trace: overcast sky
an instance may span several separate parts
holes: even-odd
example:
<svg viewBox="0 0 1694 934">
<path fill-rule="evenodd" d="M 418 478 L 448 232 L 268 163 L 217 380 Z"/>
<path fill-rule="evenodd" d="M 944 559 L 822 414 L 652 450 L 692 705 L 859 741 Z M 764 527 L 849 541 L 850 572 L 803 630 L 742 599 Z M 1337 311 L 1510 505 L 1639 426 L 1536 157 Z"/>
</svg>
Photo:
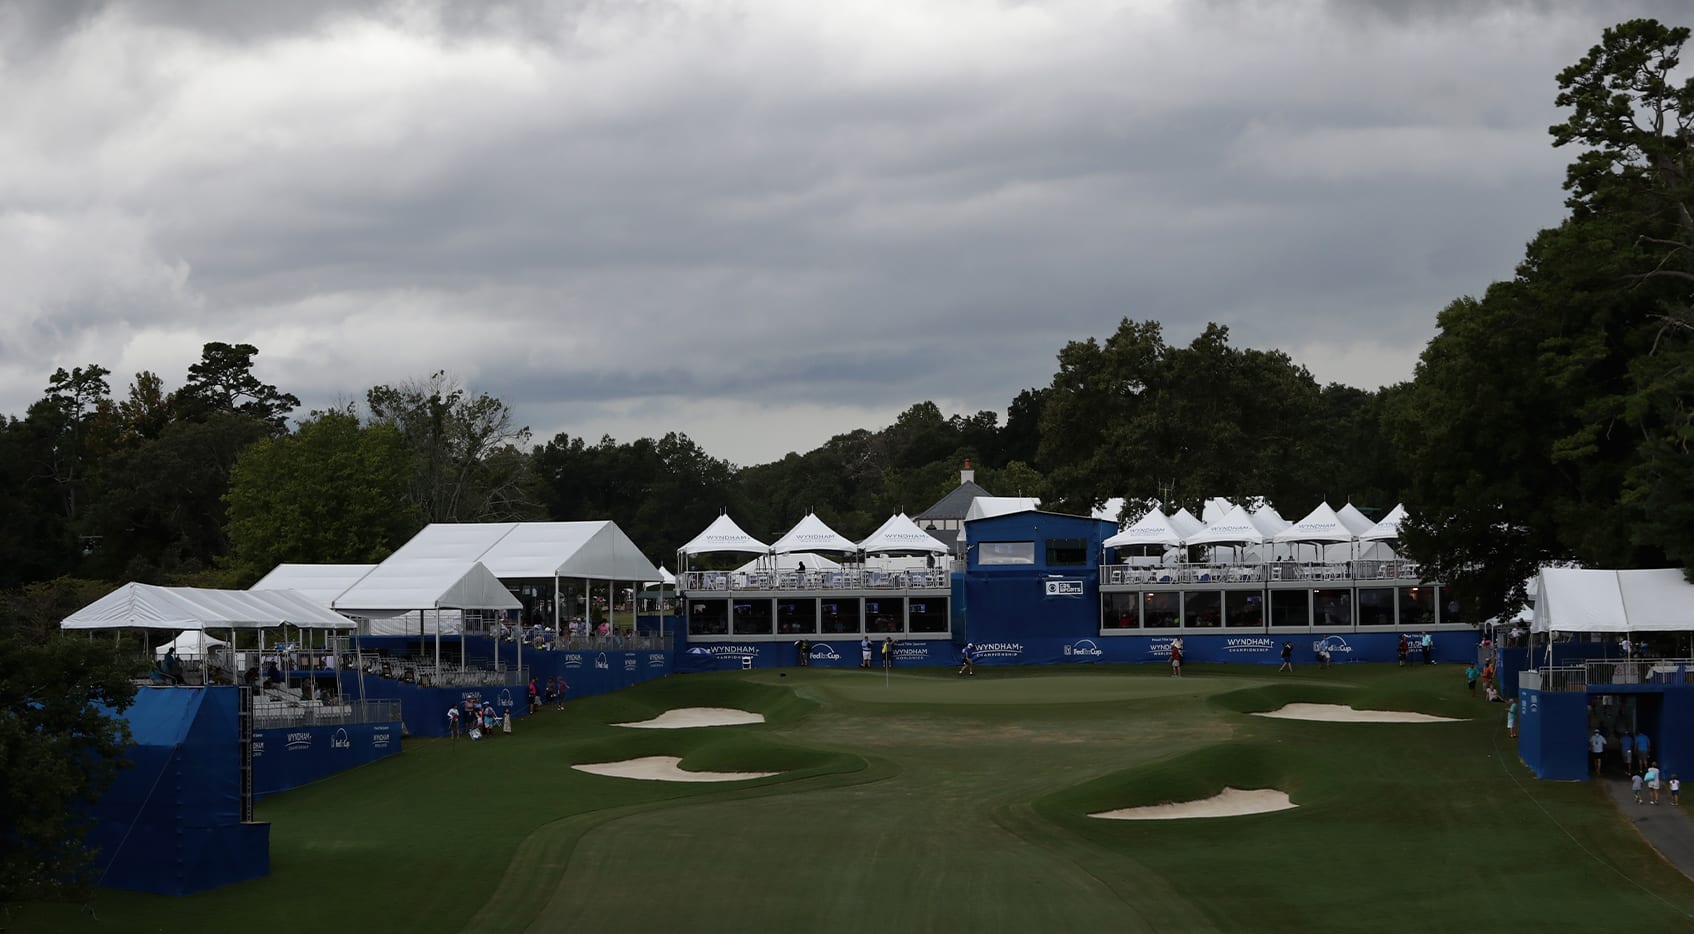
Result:
<svg viewBox="0 0 1694 934">
<path fill-rule="evenodd" d="M 1368 388 L 1407 379 L 1443 305 L 1509 275 L 1528 238 L 1563 215 L 1561 178 L 1572 153 L 1550 148 L 1556 73 L 1598 42 L 1603 27 L 1637 14 L 1694 24 L 1677 2 L 1101 2 L 1097 0 L 863 0 L 849 3 L 664 0 L 327 2 L 0 0 L 0 412 L 21 415 L 57 366 L 104 364 L 120 397 L 137 370 L 155 370 L 174 388 L 210 339 L 258 345 L 258 375 L 317 407 L 442 369 L 510 403 L 540 441 L 560 432 L 627 441 L 676 429 L 738 465 L 764 462 L 854 428 L 879 428 L 912 403 L 932 398 L 946 412 L 1004 408 L 1021 389 L 1048 384 L 1065 341 L 1110 335 L 1123 316 L 1164 321 L 1168 340 L 1186 344 L 1209 320 L 1227 324 L 1238 346 L 1283 348 L 1319 378 Z"/>
</svg>

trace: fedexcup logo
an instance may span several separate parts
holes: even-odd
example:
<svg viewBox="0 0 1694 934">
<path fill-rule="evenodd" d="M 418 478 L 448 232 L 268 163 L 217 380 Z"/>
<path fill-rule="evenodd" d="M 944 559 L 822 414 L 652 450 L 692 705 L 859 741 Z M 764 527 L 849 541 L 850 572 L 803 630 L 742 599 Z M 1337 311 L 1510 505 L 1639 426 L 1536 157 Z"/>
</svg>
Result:
<svg viewBox="0 0 1694 934">
<path fill-rule="evenodd" d="M 1353 650 L 1341 636 L 1331 635 L 1320 641 L 1319 645 L 1326 647 L 1331 654 L 1350 654 Z"/>
<path fill-rule="evenodd" d="M 287 734 L 286 743 L 287 749 L 291 751 L 298 751 L 310 748 L 312 741 L 312 734 L 309 732 L 291 732 Z"/>
<path fill-rule="evenodd" d="M 595 669 L 603 669 L 610 670 L 609 662 L 605 653 L 599 653 L 596 657 L 594 663 Z"/>
<path fill-rule="evenodd" d="M 980 659 L 993 658 L 1015 658 L 1022 654 L 1024 649 L 1021 643 L 979 643 L 974 646 L 975 656 Z"/>
<path fill-rule="evenodd" d="M 350 738 L 345 728 L 337 728 L 331 736 L 330 747 L 333 749 L 351 749 L 351 744 Z"/>
<path fill-rule="evenodd" d="M 809 655 L 811 659 L 830 660 L 839 660 L 841 657 L 837 651 L 831 646 L 827 644 L 813 644 L 810 649 Z"/>
<path fill-rule="evenodd" d="M 1276 648 L 1275 640 L 1268 637 L 1234 637 L 1225 639 L 1225 651 L 1229 654 L 1255 654 L 1270 651 Z"/>
<path fill-rule="evenodd" d="M 511 690 L 507 689 L 502 689 L 497 698 L 497 705 L 503 708 L 511 708 L 513 705 Z"/>
<path fill-rule="evenodd" d="M 1103 656 L 1103 651 L 1093 640 L 1083 639 L 1064 646 L 1063 651 L 1064 656 L 1076 657 L 1097 658 Z"/>
</svg>

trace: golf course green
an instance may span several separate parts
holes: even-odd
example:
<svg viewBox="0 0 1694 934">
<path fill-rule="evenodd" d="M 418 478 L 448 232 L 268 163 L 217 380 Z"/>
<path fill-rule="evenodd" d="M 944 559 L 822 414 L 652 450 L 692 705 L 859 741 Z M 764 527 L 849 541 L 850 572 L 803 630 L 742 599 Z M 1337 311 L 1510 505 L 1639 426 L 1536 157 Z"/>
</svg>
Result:
<svg viewBox="0 0 1694 934">
<path fill-rule="evenodd" d="M 1663 861 L 1591 783 L 1539 783 L 1519 762 L 1505 733 L 1503 706 L 1469 698 L 1457 669 L 1360 665 L 1279 675 L 1265 667 L 1191 667 L 1183 679 L 1153 666 L 983 669 L 972 679 L 941 670 L 764 669 L 672 677 L 519 720 L 515 734 L 482 740 L 407 740 L 404 754 L 261 802 L 258 818 L 272 822 L 270 877 L 180 899 L 99 890 L 88 904 L 24 906 L 4 925 L 12 932 L 314 930 L 360 932 L 1064 931 L 1673 930 L 1694 925 L 1694 883 Z M 1157 821 L 1092 819 L 1099 811 L 1209 798 L 1227 787 L 1286 791 L 1295 807 L 1274 813 Z M 686 771 L 779 772 L 773 778 L 684 784 L 586 774 L 572 765 L 677 756 Z M 1251 716 L 1296 701 L 1461 717 L 1460 722 L 1395 724 L 1293 721 Z M 612 726 L 691 707 L 728 707 L 764 714 L 762 724 L 668 730 Z"/>
</svg>

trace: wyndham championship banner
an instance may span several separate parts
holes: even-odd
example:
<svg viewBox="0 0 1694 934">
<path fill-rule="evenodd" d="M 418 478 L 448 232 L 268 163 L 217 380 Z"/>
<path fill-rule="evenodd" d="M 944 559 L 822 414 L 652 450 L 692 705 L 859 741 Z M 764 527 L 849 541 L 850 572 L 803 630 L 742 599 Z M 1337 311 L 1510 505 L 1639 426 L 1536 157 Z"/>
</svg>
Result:
<svg viewBox="0 0 1694 934">
<path fill-rule="evenodd" d="M 1320 642 L 1328 649 L 1332 663 L 1394 661 L 1397 656 L 1398 633 L 1274 633 L 1253 632 L 1240 634 L 1182 634 L 1185 662 L 1192 664 L 1280 664 L 1283 642 L 1292 643 L 1295 665 L 1315 664 Z M 1063 639 L 1047 638 L 1003 639 L 972 643 L 976 665 L 1029 665 L 1162 663 L 1168 661 L 1175 636 L 1112 635 Z M 699 643 L 696 647 L 709 651 L 719 669 L 741 668 L 750 657 L 753 667 L 793 667 L 800 663 L 795 642 L 748 642 L 740 643 Z M 958 664 L 963 640 L 895 641 L 894 666 L 949 666 Z M 811 642 L 810 665 L 824 667 L 858 667 L 861 661 L 862 642 L 836 639 Z M 1478 635 L 1471 631 L 1431 633 L 1434 642 L 1433 661 L 1444 663 L 1474 660 Z M 872 667 L 881 667 L 881 641 L 871 640 Z M 1415 647 L 1418 634 L 1407 633 L 1414 661 L 1421 660 Z"/>
<path fill-rule="evenodd" d="M 254 789 L 256 796 L 261 797 L 300 786 L 350 768 L 376 761 L 401 751 L 401 724 L 395 723 L 369 723 L 334 726 L 309 726 L 255 730 L 252 751 Z"/>
</svg>

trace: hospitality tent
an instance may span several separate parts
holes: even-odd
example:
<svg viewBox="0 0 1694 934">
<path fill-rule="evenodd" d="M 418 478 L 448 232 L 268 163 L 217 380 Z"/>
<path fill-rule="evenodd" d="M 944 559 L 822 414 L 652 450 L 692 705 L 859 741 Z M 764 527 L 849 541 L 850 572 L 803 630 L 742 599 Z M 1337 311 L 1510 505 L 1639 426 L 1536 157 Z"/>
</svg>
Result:
<svg viewBox="0 0 1694 934">
<path fill-rule="evenodd" d="M 771 551 L 778 555 L 800 552 L 817 552 L 854 553 L 858 548 L 857 544 L 834 531 L 813 513 L 807 513 L 796 525 L 771 546 Z"/>
<path fill-rule="evenodd" d="M 1544 568 L 1539 572 L 1531 632 L 1606 633 L 1694 631 L 1694 586 L 1688 583 L 1680 569 L 1610 570 L 1568 568 Z"/>
<path fill-rule="evenodd" d="M 908 554 L 915 553 L 940 555 L 949 553 L 947 546 L 926 532 L 903 512 L 892 516 L 875 531 L 858 544 L 858 549 L 866 554 Z"/>
<path fill-rule="evenodd" d="M 248 590 L 292 590 L 326 607 L 333 606 L 333 602 L 378 565 L 372 564 L 316 564 L 284 563 L 278 565 L 252 586 Z"/>
<path fill-rule="evenodd" d="M 1206 499 L 1203 504 L 1201 520 L 1209 524 L 1223 518 L 1233 512 L 1236 506 L 1224 497 L 1214 497 Z"/>
<path fill-rule="evenodd" d="M 1400 504 L 1395 506 L 1383 519 L 1373 525 L 1368 529 L 1358 534 L 1360 542 L 1398 540 L 1399 536 L 1400 526 L 1407 515 L 1404 505 Z"/>
<path fill-rule="evenodd" d="M 685 556 L 699 554 L 727 552 L 752 553 L 764 554 L 770 551 L 769 547 L 746 533 L 726 514 L 721 514 L 705 530 L 679 549 L 679 553 Z"/>
<path fill-rule="evenodd" d="M 1170 516 L 1171 525 L 1185 538 L 1200 531 L 1206 524 L 1192 515 L 1186 508 L 1182 508 Z"/>
<path fill-rule="evenodd" d="M 1198 531 L 1185 537 L 1184 544 L 1188 546 L 1217 545 L 1241 546 L 1263 544 L 1265 537 L 1254 523 L 1251 516 L 1244 506 L 1234 506 L 1229 512 Z"/>
<path fill-rule="evenodd" d="M 421 637 L 434 630 L 438 662 L 440 635 L 462 633 L 462 613 L 466 610 L 507 611 L 521 609 L 522 604 L 488 568 L 476 561 L 467 561 L 455 555 L 439 553 L 444 549 L 414 547 L 415 538 L 335 600 L 336 610 L 365 618 L 364 633 L 371 635 L 404 635 L 416 631 Z M 417 621 L 415 630 L 410 620 L 415 612 Z"/>
<path fill-rule="evenodd" d="M 1107 548 L 1148 547 L 1173 548 L 1182 544 L 1182 535 L 1160 508 L 1154 507 L 1129 527 L 1106 539 L 1103 544 Z"/>
<path fill-rule="evenodd" d="M 1098 520 L 1110 522 L 1121 528 L 1122 524 L 1122 517 L 1125 506 L 1125 499 L 1121 497 L 1113 497 L 1107 499 L 1101 506 L 1093 508 L 1091 512 L 1092 517 Z"/>
<path fill-rule="evenodd" d="M 1337 517 L 1342 524 L 1356 536 L 1372 528 L 1375 524 L 1367 517 L 1349 502 L 1340 509 L 1336 511 Z"/>
<path fill-rule="evenodd" d="M 737 574 L 770 569 L 773 563 L 777 571 L 793 571 L 803 564 L 808 571 L 823 571 L 840 570 L 842 564 L 816 553 L 798 552 L 777 554 L 773 559 L 755 558 L 736 569 Z"/>
<path fill-rule="evenodd" d="M 202 630 L 189 630 L 181 633 L 175 638 L 154 649 L 155 658 L 162 658 L 173 649 L 179 657 L 190 660 L 204 658 L 213 651 L 228 648 L 230 643 L 215 638 Z"/>
<path fill-rule="evenodd" d="M 1278 544 L 1312 544 L 1316 550 L 1334 543 L 1353 543 L 1357 537 L 1340 519 L 1333 508 L 1325 502 L 1287 529 L 1273 537 L 1272 541 Z M 1326 553 L 1320 551 L 1318 554 L 1328 557 Z"/>
<path fill-rule="evenodd" d="M 349 630 L 355 627 L 353 621 L 290 590 L 251 591 L 159 586 L 130 582 L 61 620 L 61 628 L 67 630 L 134 628 L 186 631 L 259 629 L 287 625 L 308 629 Z"/>
</svg>

